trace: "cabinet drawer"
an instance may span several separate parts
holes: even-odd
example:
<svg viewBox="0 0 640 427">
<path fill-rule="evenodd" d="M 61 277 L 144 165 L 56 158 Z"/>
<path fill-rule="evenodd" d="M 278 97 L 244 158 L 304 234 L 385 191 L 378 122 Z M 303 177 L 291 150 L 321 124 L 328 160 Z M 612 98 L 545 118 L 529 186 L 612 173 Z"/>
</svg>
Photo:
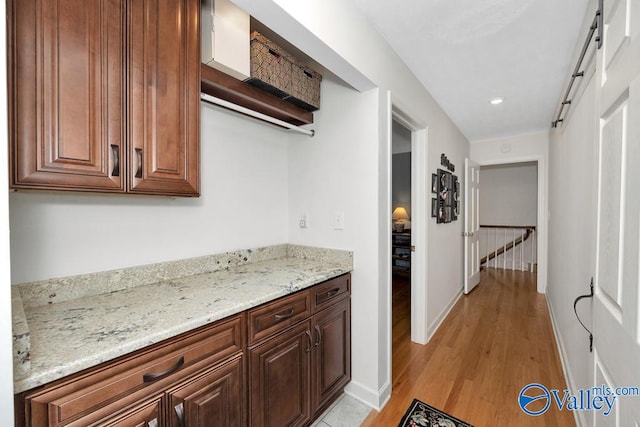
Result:
<svg viewBox="0 0 640 427">
<path fill-rule="evenodd" d="M 244 315 L 239 315 L 226 320 L 182 335 L 150 348 L 56 382 L 42 389 L 29 393 L 25 397 L 27 426 L 54 426 L 77 425 L 73 422 L 82 419 L 81 424 L 87 424 L 134 403 L 145 396 L 156 393 L 173 380 L 172 374 L 186 370 L 203 362 L 211 363 L 243 350 L 243 332 Z"/>
<path fill-rule="evenodd" d="M 315 313 L 350 294 L 350 287 L 351 277 L 349 273 L 348 273 L 341 276 L 331 279 L 316 286 L 311 289 L 312 297 L 312 311 Z"/>
<path fill-rule="evenodd" d="M 295 294 L 261 306 L 251 310 L 248 313 L 249 336 L 248 341 L 252 344 L 264 338 L 277 333 L 305 318 L 310 316 L 311 312 L 309 291 L 302 291 Z"/>
</svg>

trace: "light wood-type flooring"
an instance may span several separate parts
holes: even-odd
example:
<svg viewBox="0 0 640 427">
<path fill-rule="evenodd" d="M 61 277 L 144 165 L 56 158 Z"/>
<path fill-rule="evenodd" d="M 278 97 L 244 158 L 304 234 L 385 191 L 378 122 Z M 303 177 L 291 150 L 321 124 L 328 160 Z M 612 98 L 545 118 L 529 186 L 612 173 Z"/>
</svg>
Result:
<svg viewBox="0 0 640 427">
<path fill-rule="evenodd" d="M 461 297 L 427 345 L 421 345 L 410 342 L 410 285 L 408 279 L 393 279 L 393 330 L 392 397 L 380 413 L 372 411 L 361 426 L 396 427 L 412 399 L 416 398 L 478 427 L 489 426 L 575 426 L 573 412 L 566 410 L 560 411 L 552 405 L 546 413 L 537 417 L 526 415 L 518 406 L 518 395 L 524 386 L 535 381 L 551 389 L 566 390 L 566 385 L 544 295 L 536 293 L 535 273 L 489 269 L 482 271 L 480 284 L 469 295 Z"/>
</svg>

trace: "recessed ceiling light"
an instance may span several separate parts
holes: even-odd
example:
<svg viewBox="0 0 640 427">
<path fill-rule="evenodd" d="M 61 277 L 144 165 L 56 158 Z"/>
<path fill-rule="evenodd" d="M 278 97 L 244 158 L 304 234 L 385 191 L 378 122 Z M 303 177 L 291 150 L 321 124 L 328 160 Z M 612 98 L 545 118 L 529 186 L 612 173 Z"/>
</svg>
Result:
<svg viewBox="0 0 640 427">
<path fill-rule="evenodd" d="M 498 97 L 491 99 L 490 102 L 492 105 L 496 105 L 500 104 L 504 101 L 504 97 Z"/>
</svg>

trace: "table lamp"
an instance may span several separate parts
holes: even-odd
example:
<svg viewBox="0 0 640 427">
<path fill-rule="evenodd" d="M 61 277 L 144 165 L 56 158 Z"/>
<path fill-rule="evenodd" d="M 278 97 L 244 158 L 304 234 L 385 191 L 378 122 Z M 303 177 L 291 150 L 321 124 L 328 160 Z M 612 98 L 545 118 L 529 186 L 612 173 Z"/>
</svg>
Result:
<svg viewBox="0 0 640 427">
<path fill-rule="evenodd" d="M 392 214 L 392 219 L 395 220 L 394 227 L 394 231 L 399 232 L 404 232 L 404 220 L 408 220 L 410 218 L 405 208 L 401 206 L 395 208 Z"/>
</svg>

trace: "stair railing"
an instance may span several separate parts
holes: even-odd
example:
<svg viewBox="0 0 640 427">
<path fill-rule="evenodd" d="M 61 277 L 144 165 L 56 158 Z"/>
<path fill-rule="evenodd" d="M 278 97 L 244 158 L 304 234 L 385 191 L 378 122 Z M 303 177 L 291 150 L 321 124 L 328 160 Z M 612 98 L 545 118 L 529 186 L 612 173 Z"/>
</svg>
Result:
<svg viewBox="0 0 640 427">
<path fill-rule="evenodd" d="M 537 261 L 537 245 L 536 226 L 491 225 L 480 225 L 480 234 L 481 266 L 506 269 L 528 271 L 534 271 Z"/>
</svg>

